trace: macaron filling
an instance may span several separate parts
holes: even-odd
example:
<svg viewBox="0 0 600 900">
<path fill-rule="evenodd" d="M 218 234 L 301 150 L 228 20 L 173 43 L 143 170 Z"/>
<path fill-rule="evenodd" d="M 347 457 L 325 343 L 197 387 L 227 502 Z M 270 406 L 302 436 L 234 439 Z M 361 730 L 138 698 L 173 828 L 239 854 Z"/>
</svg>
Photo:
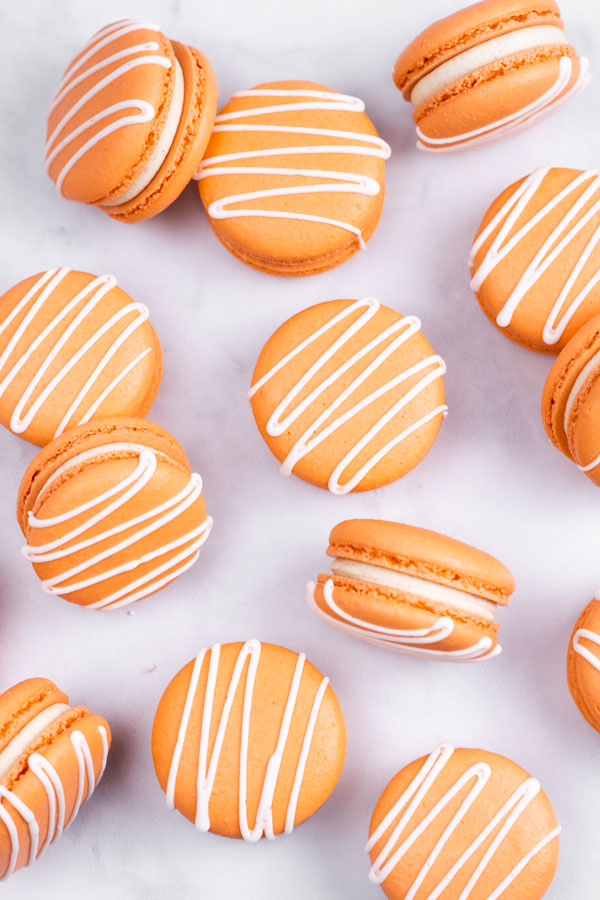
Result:
<svg viewBox="0 0 600 900">
<path fill-rule="evenodd" d="M 600 365 L 600 351 L 598 351 L 588 362 L 582 369 L 574 383 L 569 394 L 565 408 L 564 421 L 564 426 L 565 432 L 567 432 L 570 415 L 574 404 L 580 392 L 591 373 Z"/>
<path fill-rule="evenodd" d="M 15 763 L 26 751 L 29 746 L 35 743 L 39 736 L 70 708 L 66 703 L 56 703 L 44 709 L 26 724 L 9 742 L 0 753 L 0 781 L 5 777 Z"/>
</svg>

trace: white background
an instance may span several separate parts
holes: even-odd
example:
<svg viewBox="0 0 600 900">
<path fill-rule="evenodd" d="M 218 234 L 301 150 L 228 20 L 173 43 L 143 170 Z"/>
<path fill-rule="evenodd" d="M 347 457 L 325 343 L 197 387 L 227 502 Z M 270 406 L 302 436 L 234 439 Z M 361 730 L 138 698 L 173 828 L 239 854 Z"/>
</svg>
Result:
<svg viewBox="0 0 600 900">
<path fill-rule="evenodd" d="M 173 585 L 127 612 L 95 613 L 43 595 L 33 572 L 18 554 L 22 539 L 14 514 L 17 485 L 35 449 L 11 434 L 0 433 L 0 688 L 37 674 L 52 677 L 71 697 L 108 717 L 114 740 L 105 779 L 74 825 L 42 859 L 0 888 L 0 898 L 95 898 L 294 900 L 378 900 L 380 890 L 367 882 L 368 861 L 362 850 L 372 809 L 384 785 L 399 767 L 443 741 L 495 750 L 514 758 L 542 781 L 563 827 L 561 862 L 547 900 L 597 900 L 600 877 L 600 737 L 581 718 L 567 692 L 564 659 L 573 622 L 600 583 L 600 492 L 546 440 L 538 405 L 551 358 L 514 346 L 487 321 L 469 290 L 467 260 L 471 239 L 489 201 L 515 179 L 544 164 L 592 168 L 600 159 L 600 28 L 595 0 L 564 2 L 568 38 L 590 58 L 596 81 L 559 114 L 511 141 L 441 158 L 416 152 L 410 109 L 392 83 L 390 70 L 400 49 L 432 20 L 456 9 L 456 0 L 302 0 L 205 1 L 6 2 L 0 6 L 0 292 L 23 278 L 57 264 L 113 275 L 134 298 L 147 303 L 164 351 L 165 377 L 150 416 L 177 436 L 205 483 L 205 499 L 216 524 L 196 566 Z M 67 62 L 96 29 L 125 15 L 155 20 L 170 37 L 199 46 L 214 63 L 222 105 L 234 91 L 265 81 L 302 77 L 363 98 L 380 133 L 393 147 L 383 218 L 367 250 L 333 271 L 309 278 L 283 279 L 256 272 L 230 256 L 210 231 L 194 184 L 161 217 L 133 226 L 118 224 L 97 210 L 61 200 L 44 172 L 42 158 L 47 104 Z M 184 817 L 167 810 L 151 764 L 150 737 L 154 709 L 170 677 L 204 645 L 256 637 L 303 651 L 331 680 L 348 720 L 348 755 L 340 783 L 328 803 L 292 836 L 252 845 L 198 833 Z M 245 395 L 261 344 L 286 317 L 319 300 L 367 295 L 422 319 L 424 333 L 446 361 L 449 415 L 427 460 L 403 480 L 374 493 L 335 497 L 293 478 L 284 479 L 256 431 Z M 518 584 L 510 608 L 499 612 L 503 653 L 497 660 L 465 666 L 405 658 L 342 636 L 314 618 L 304 603 L 304 583 L 324 570 L 328 531 L 338 520 L 359 516 L 391 518 L 440 530 L 488 550 L 510 565 Z"/>
</svg>

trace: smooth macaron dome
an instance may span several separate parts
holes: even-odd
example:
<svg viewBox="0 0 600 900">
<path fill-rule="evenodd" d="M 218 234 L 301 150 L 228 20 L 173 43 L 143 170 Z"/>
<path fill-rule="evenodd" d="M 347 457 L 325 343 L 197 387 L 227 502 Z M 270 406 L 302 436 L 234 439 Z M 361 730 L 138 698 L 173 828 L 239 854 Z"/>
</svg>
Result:
<svg viewBox="0 0 600 900">
<path fill-rule="evenodd" d="M 280 461 L 283 475 L 292 474 L 336 494 L 374 489 L 401 478 L 426 456 L 436 437 L 446 411 L 443 376 L 447 368 L 422 333 L 420 320 L 413 316 L 404 316 L 373 298 L 337 300 L 320 303 L 293 316 L 274 333 L 261 351 L 253 374 L 250 399 L 257 427 L 272 453 Z"/>
<path fill-rule="evenodd" d="M 486 659 L 497 655 L 501 649 L 497 642 L 498 625 L 494 619 L 497 605 L 507 605 L 515 586 L 514 578 L 505 565 L 489 554 L 440 533 L 401 523 L 368 519 L 354 519 L 341 522 L 331 530 L 327 554 L 333 558 L 330 574 L 320 574 L 316 583 L 310 582 L 306 591 L 309 605 L 323 621 L 344 633 L 384 648 L 437 660 L 464 661 Z"/>
<path fill-rule="evenodd" d="M 151 217 L 169 205 L 188 184 L 207 146 L 216 111 L 217 93 L 214 75 L 206 57 L 194 48 L 170 41 L 151 23 L 122 19 L 98 31 L 69 65 L 53 97 L 49 111 L 46 150 L 46 167 L 60 194 L 66 198 L 99 206 L 115 218 L 131 222 Z"/>
<path fill-rule="evenodd" d="M 103 419 L 71 430 L 45 447 L 32 461 L 21 481 L 17 504 L 18 520 L 27 542 L 22 555 L 33 564 L 44 592 L 92 609 L 114 609 L 126 606 L 164 587 L 194 564 L 212 526 L 212 518 L 207 516 L 200 475 L 192 471 L 182 448 L 168 432 L 153 423 L 133 418 Z"/>
<path fill-rule="evenodd" d="M 112 275 L 96 276 L 66 268 L 54 268 L 26 279 L 10 289 L 0 299 L 0 421 L 6 428 L 41 447 L 68 429 L 93 419 L 124 415 L 144 417 L 152 405 L 162 378 L 162 361 L 160 345 L 150 321 L 148 307 L 134 300 L 120 288 Z"/>
<path fill-rule="evenodd" d="M 242 643 L 218 644 L 203 650 L 172 679 L 162 697 L 155 716 L 152 737 L 152 751 L 156 774 L 170 809 L 176 808 L 201 831 L 253 841 L 291 832 L 293 828 L 313 814 L 327 799 L 335 787 L 343 765 L 346 745 L 346 732 L 342 711 L 328 680 L 302 654 L 254 639 Z"/>
<path fill-rule="evenodd" d="M 587 59 L 579 58 L 565 36 L 559 9 L 554 0 L 536 6 L 524 0 L 483 0 L 434 23 L 426 29 L 405 48 L 396 61 L 393 72 L 395 84 L 414 108 L 413 119 L 417 124 L 418 148 L 436 152 L 446 152 L 468 148 L 511 134 L 547 115 L 585 86 L 589 80 Z"/>
<path fill-rule="evenodd" d="M 567 657 L 567 682 L 573 699 L 584 718 L 596 731 L 600 732 L 600 589 L 592 600 L 585 608 L 577 620 L 569 641 Z"/>
<path fill-rule="evenodd" d="M 196 177 L 211 226 L 222 243 L 240 260 L 258 269 L 280 275 L 306 275 L 332 268 L 362 249 L 374 231 L 383 208 L 385 164 L 391 148 L 377 135 L 360 99 L 336 92 L 325 86 L 307 81 L 284 81 L 261 84 L 249 90 L 237 92 L 216 117 L 214 131 Z"/>
<path fill-rule="evenodd" d="M 82 803 L 90 797 L 103 774 L 111 741 L 111 734 L 107 722 L 82 706 L 70 707 L 68 696 L 46 678 L 31 678 L 16 685 L 0 695 L 0 878 L 5 879 L 22 867 L 31 864 L 62 832 L 76 817 Z"/>
<path fill-rule="evenodd" d="M 370 881 L 380 885 L 388 900 L 439 898 L 446 900 L 497 900 L 541 900 L 553 878 L 558 864 L 560 828 L 549 800 L 538 781 L 512 760 L 486 750 L 458 748 L 443 743 L 429 755 L 406 766 L 389 782 L 376 805 L 371 821 L 366 849 L 371 858 Z"/>
<path fill-rule="evenodd" d="M 600 312 L 600 286 L 597 274 L 600 262 L 600 173 L 594 170 L 586 171 L 562 168 L 542 167 L 511 185 L 489 207 L 476 234 L 470 256 L 471 286 L 485 314 L 509 338 L 531 349 L 556 354 L 589 319 Z"/>
</svg>

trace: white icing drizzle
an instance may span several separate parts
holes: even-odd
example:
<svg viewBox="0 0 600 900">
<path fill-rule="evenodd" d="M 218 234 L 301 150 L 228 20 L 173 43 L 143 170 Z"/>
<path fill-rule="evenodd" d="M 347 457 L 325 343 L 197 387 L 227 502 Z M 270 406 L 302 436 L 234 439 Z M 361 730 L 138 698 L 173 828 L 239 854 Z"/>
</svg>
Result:
<svg viewBox="0 0 600 900">
<path fill-rule="evenodd" d="M 581 639 L 586 640 L 600 647 L 600 634 L 585 628 L 580 628 L 575 631 L 573 638 L 573 649 L 578 654 L 597 670 L 600 671 L 600 657 L 595 656 L 589 649 L 581 644 Z"/>
<path fill-rule="evenodd" d="M 178 493 L 161 504 L 137 516 L 129 518 L 120 511 L 150 482 L 157 468 L 157 455 L 150 447 L 137 448 L 138 462 L 133 472 L 117 484 L 96 497 L 62 514 L 47 518 L 38 518 L 30 512 L 28 518 L 29 528 L 46 528 L 74 519 L 86 512 L 93 513 L 85 521 L 55 540 L 38 546 L 27 545 L 21 549 L 23 556 L 34 564 L 66 558 L 83 549 L 93 547 L 109 538 L 138 526 L 129 536 L 73 566 L 41 582 L 41 587 L 46 593 L 64 596 L 110 579 L 125 572 L 133 572 L 141 565 L 168 555 L 166 561 L 158 564 L 144 575 L 86 607 L 91 609 L 118 608 L 133 603 L 170 582 L 193 565 L 199 556 L 199 549 L 208 537 L 214 520 L 208 516 L 200 525 L 176 539 L 136 558 L 70 584 L 65 583 L 104 560 L 109 560 L 124 549 L 135 545 L 181 515 L 201 496 L 202 478 L 196 473 L 192 473 L 186 486 Z M 90 537 L 84 537 L 97 523 L 112 516 L 116 511 L 119 523 Z M 108 500 L 112 501 L 97 513 L 92 511 Z"/>
<path fill-rule="evenodd" d="M 523 129 L 549 115 L 583 89 L 590 82 L 589 61 L 586 57 L 579 58 L 580 72 L 574 84 L 565 91 L 572 75 L 572 60 L 568 57 L 560 57 L 559 62 L 559 72 L 554 84 L 538 98 L 520 110 L 484 126 L 459 135 L 440 138 L 431 137 L 423 133 L 419 127 L 416 128 L 418 139 L 416 146 L 420 150 L 441 153 L 470 148 L 494 141 Z"/>
<path fill-rule="evenodd" d="M 66 803 L 63 784 L 55 768 L 50 761 L 39 753 L 32 753 L 28 759 L 28 768 L 37 778 L 46 793 L 48 806 L 48 827 L 43 846 L 39 847 L 40 828 L 34 813 L 14 792 L 0 785 L 0 800 L 4 800 L 20 815 L 27 825 L 29 833 L 29 850 L 27 866 L 31 865 L 50 843 L 59 837 L 65 827 L 75 819 L 82 802 L 87 781 L 86 800 L 92 795 L 105 770 L 108 752 L 108 741 L 106 729 L 103 725 L 97 725 L 102 745 L 102 759 L 98 777 L 95 777 L 93 757 L 85 735 L 79 729 L 70 733 L 70 741 L 76 758 L 78 769 L 78 788 L 75 804 L 68 823 L 65 823 Z M 18 830 L 12 817 L 6 806 L 0 801 L 0 820 L 5 825 L 11 844 L 11 850 L 8 866 L 1 880 L 5 880 L 12 875 L 15 869 L 20 848 Z"/>
<path fill-rule="evenodd" d="M 286 146 L 243 151 L 204 158 L 194 178 L 200 180 L 213 176 L 245 174 L 287 176 L 295 180 L 289 186 L 251 191 L 227 196 L 212 202 L 208 208 L 208 215 L 216 219 L 243 217 L 284 218 L 316 222 L 333 225 L 355 234 L 362 250 L 366 246 L 360 229 L 349 222 L 288 209 L 230 209 L 232 205 L 245 201 L 277 196 L 288 197 L 299 195 L 326 193 L 352 193 L 375 197 L 380 191 L 380 185 L 375 179 L 361 174 L 323 169 L 228 165 L 241 160 L 271 157 L 350 154 L 388 159 L 391 153 L 390 145 L 375 135 L 313 127 L 243 123 L 237 120 L 266 115 L 319 110 L 362 113 L 366 109 L 360 98 L 329 91 L 294 89 L 255 89 L 233 93 L 232 99 L 262 97 L 290 98 L 287 103 L 261 106 L 217 115 L 215 122 L 214 133 L 228 132 L 293 134 L 332 138 L 352 143 L 341 143 Z M 306 185 L 301 183 L 303 178 L 328 179 L 327 183 Z"/>
<path fill-rule="evenodd" d="M 67 409 L 53 436 L 58 437 L 68 427 L 74 427 L 90 420 L 104 401 L 152 350 L 151 346 L 144 349 L 122 369 L 116 375 L 94 400 L 88 398 L 119 350 L 149 317 L 147 306 L 132 301 L 114 313 L 68 358 L 42 390 L 36 395 L 36 390 L 50 367 L 64 352 L 64 347 L 81 326 L 85 327 L 87 318 L 101 307 L 105 296 L 116 286 L 117 282 L 113 275 L 103 275 L 95 278 L 67 302 L 28 345 L 26 350 L 17 350 L 20 341 L 26 340 L 29 328 L 36 330 L 36 318 L 45 316 L 46 305 L 51 299 L 54 291 L 72 270 L 68 268 L 53 268 L 43 273 L 0 325 L 0 337 L 17 317 L 25 313 L 21 321 L 0 355 L 0 398 L 4 394 L 32 356 L 45 342 L 49 343 L 47 355 L 31 377 L 13 410 L 10 421 L 10 429 L 19 435 L 27 430 L 50 397 L 56 396 L 64 379 L 87 354 L 94 351 L 97 343 L 120 322 L 122 329 L 98 362 Z M 83 416 L 75 422 L 70 422 L 78 408 L 87 399 L 88 405 Z M 53 338 L 53 332 L 65 321 L 69 323 L 62 333 Z"/>
<path fill-rule="evenodd" d="M 461 826 L 473 804 L 485 788 L 492 774 L 491 766 L 483 761 L 470 766 L 431 809 L 419 824 L 400 841 L 421 803 L 454 753 L 454 748 L 448 744 L 441 744 L 427 759 L 413 780 L 370 836 L 365 849 L 369 853 L 390 827 L 394 825 L 392 832 L 372 866 L 369 875 L 369 880 L 377 884 L 383 883 L 411 848 L 444 811 L 448 804 L 473 780 L 472 786 L 414 879 L 403 900 L 413 900 L 435 862 Z M 443 895 L 454 879 L 470 861 L 474 853 L 495 834 L 457 900 L 468 900 L 497 851 L 510 834 L 514 825 L 540 791 L 540 783 L 530 776 L 511 795 L 428 895 L 426 900 L 436 900 Z M 537 854 L 561 833 L 558 825 L 529 850 L 485 900 L 498 900 Z"/>
<path fill-rule="evenodd" d="M 493 657 L 501 654 L 501 647 L 497 644 L 491 649 L 492 641 L 489 636 L 484 636 L 471 647 L 454 650 L 442 650 L 430 648 L 424 645 L 441 642 L 452 634 L 454 627 L 453 619 L 448 616 L 440 616 L 429 627 L 418 629 L 396 629 L 378 625 L 351 615 L 340 607 L 333 598 L 334 583 L 331 578 L 322 585 L 324 602 L 330 611 L 331 615 L 321 608 L 315 597 L 316 584 L 310 581 L 307 586 L 307 601 L 309 606 L 322 621 L 342 632 L 376 646 L 410 655 L 434 658 L 432 659 L 470 662 Z"/>
<path fill-rule="evenodd" d="M 471 280 L 471 289 L 477 293 L 488 276 L 541 221 L 583 185 L 587 185 L 576 200 L 572 201 L 570 209 L 548 236 L 522 274 L 496 318 L 499 327 L 509 327 L 517 307 L 546 271 L 594 217 L 600 217 L 600 171 L 592 170 L 579 174 L 557 193 L 511 235 L 513 229 L 540 187 L 551 167 L 541 167 L 532 172 L 513 193 L 474 242 L 469 262 L 473 266 L 477 253 L 496 228 L 500 227 Z M 581 288 L 561 316 L 561 311 L 590 256 L 600 241 L 600 223 L 585 246 L 575 265 L 568 275 L 550 311 L 543 328 L 543 341 L 551 346 L 561 338 L 570 321 L 586 298 L 600 281 L 600 270 L 595 272 Z M 597 194 L 597 198 L 584 215 L 580 215 L 583 209 Z"/>
<path fill-rule="evenodd" d="M 271 415 L 267 424 L 267 434 L 274 436 L 284 434 L 313 402 L 319 408 L 322 394 L 358 362 L 390 339 L 388 344 L 378 354 L 326 408 L 321 411 L 292 447 L 281 467 L 282 475 L 290 475 L 299 461 L 361 411 L 404 382 L 423 372 L 415 385 L 393 404 L 345 454 L 329 476 L 328 487 L 333 494 L 344 494 L 353 490 L 379 461 L 410 435 L 439 415 L 446 415 L 447 405 L 437 406 L 394 437 L 368 459 L 366 463 L 343 485 L 340 480 L 346 468 L 408 404 L 446 371 L 445 363 L 439 355 L 432 355 L 404 370 L 336 417 L 335 413 L 393 353 L 420 330 L 420 320 L 413 316 L 403 317 L 392 324 L 342 362 L 335 371 L 314 388 L 289 414 L 285 412 L 315 375 L 376 315 L 381 305 L 373 297 L 353 302 L 296 346 L 252 386 L 249 393 L 249 400 L 275 375 L 298 356 L 303 350 L 357 310 L 364 308 L 364 312 L 352 323 L 306 371 L 282 400 Z"/>
<path fill-rule="evenodd" d="M 161 48 L 157 40 L 136 44 L 133 35 L 141 30 L 160 31 L 158 25 L 132 20 L 123 20 L 98 31 L 86 46 L 81 56 L 69 66 L 53 98 L 50 108 L 50 114 L 78 84 L 98 73 L 99 77 L 67 111 L 49 136 L 46 143 L 46 167 L 48 171 L 55 158 L 73 141 L 80 135 L 93 130 L 98 123 L 121 111 L 137 109 L 137 113 L 122 115 L 93 134 L 71 155 L 58 174 L 56 180 L 57 191 L 61 193 L 64 180 L 75 164 L 98 143 L 110 134 L 128 125 L 146 123 L 154 119 L 156 112 L 152 104 L 145 100 L 133 97 L 107 106 L 87 119 L 64 136 L 64 131 L 75 115 L 94 97 L 126 73 L 140 66 L 157 65 L 169 70 L 171 62 L 167 56 L 155 53 Z M 85 65 L 99 50 L 119 40 L 132 33 L 132 41 L 130 45 L 92 65 Z M 105 75 L 101 73 L 114 63 L 120 63 L 112 71 Z"/>
<path fill-rule="evenodd" d="M 261 643 L 257 640 L 248 640 L 242 647 L 237 658 L 228 688 L 224 706 L 218 725 L 212 753 L 208 758 L 208 745 L 219 664 L 220 644 L 214 645 L 210 651 L 203 649 L 195 659 L 168 777 L 166 800 L 168 807 L 173 809 L 177 776 L 200 674 L 206 656 L 210 653 L 206 690 L 202 714 L 201 735 L 198 761 L 196 827 L 203 832 L 210 830 L 209 807 L 233 702 L 248 659 L 244 690 L 240 755 L 239 800 L 239 822 L 241 835 L 246 840 L 254 842 L 264 836 L 271 840 L 275 837 L 272 806 L 286 744 L 296 707 L 306 657 L 304 653 L 299 654 L 285 708 L 276 746 L 268 762 L 262 787 L 254 828 L 249 827 L 247 811 L 247 766 L 250 735 L 250 723 L 255 681 L 261 654 Z M 305 733 L 286 812 L 284 831 L 287 835 L 293 830 L 297 805 L 305 769 L 319 712 L 329 681 L 324 676 L 315 695 Z"/>
</svg>

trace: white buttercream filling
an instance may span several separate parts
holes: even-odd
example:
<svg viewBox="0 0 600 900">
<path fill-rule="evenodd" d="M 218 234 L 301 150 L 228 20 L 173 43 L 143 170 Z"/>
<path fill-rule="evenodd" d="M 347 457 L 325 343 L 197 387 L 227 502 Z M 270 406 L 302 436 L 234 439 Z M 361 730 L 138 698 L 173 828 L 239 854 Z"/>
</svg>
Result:
<svg viewBox="0 0 600 900">
<path fill-rule="evenodd" d="M 331 564 L 331 569 L 334 574 L 342 577 L 351 578 L 376 584 L 384 587 L 409 593 L 439 604 L 492 620 L 494 619 L 496 604 L 492 601 L 472 595 L 464 591 L 384 567 L 349 559 L 335 558 Z"/>
<path fill-rule="evenodd" d="M 46 708 L 26 724 L 0 753 L 0 780 L 5 777 L 12 766 L 27 749 L 55 720 L 70 708 L 67 704 L 57 703 Z"/>
<path fill-rule="evenodd" d="M 578 394 L 586 380 L 593 370 L 600 365 L 600 351 L 598 351 L 589 361 L 580 372 L 569 394 L 565 408 L 564 421 L 564 429 L 567 431 L 570 414 Z"/>
<path fill-rule="evenodd" d="M 519 29 L 489 40 L 467 50 L 441 64 L 418 81 L 411 93 L 411 101 L 416 108 L 436 93 L 457 80 L 497 60 L 515 53 L 541 46 L 566 43 L 566 39 L 563 31 L 556 26 L 539 25 Z"/>
<path fill-rule="evenodd" d="M 127 451 L 135 452 L 139 455 L 143 451 L 151 450 L 157 457 L 166 458 L 165 455 L 154 449 L 145 445 L 127 442 L 116 442 L 103 445 L 84 451 L 72 457 L 56 469 L 48 478 L 38 493 L 38 498 L 48 488 L 50 484 L 64 472 L 71 468 L 80 464 L 85 461 L 109 453 Z"/>
</svg>

